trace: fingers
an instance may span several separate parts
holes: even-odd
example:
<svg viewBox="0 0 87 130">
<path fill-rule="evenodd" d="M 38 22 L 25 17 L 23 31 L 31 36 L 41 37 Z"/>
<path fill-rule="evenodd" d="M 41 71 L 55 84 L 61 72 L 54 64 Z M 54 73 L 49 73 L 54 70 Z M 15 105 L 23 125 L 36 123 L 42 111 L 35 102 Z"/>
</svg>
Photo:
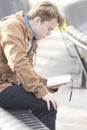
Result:
<svg viewBox="0 0 87 130">
<path fill-rule="evenodd" d="M 57 89 L 61 87 L 62 86 L 64 85 L 62 84 L 63 85 L 57 85 L 49 87 L 52 89 Z"/>
<path fill-rule="evenodd" d="M 55 102 L 56 110 L 58 108 L 58 104 L 59 103 Z"/>
<path fill-rule="evenodd" d="M 56 104 L 54 100 L 51 100 L 51 101 L 53 105 L 54 109 L 56 109 Z"/>
<path fill-rule="evenodd" d="M 48 100 L 46 101 L 48 110 L 50 110 L 50 101 L 53 105 L 54 109 L 57 109 L 57 104 L 52 100 Z"/>
<path fill-rule="evenodd" d="M 51 95 L 50 93 L 50 95 L 48 94 L 46 95 L 42 98 L 46 101 L 48 110 L 50 110 L 50 100 L 53 105 L 54 109 L 57 109 L 57 105 L 58 106 L 56 101 L 55 101 Z"/>
<path fill-rule="evenodd" d="M 45 101 L 47 102 L 47 107 L 49 111 L 50 109 L 50 102 L 49 101 Z"/>
</svg>

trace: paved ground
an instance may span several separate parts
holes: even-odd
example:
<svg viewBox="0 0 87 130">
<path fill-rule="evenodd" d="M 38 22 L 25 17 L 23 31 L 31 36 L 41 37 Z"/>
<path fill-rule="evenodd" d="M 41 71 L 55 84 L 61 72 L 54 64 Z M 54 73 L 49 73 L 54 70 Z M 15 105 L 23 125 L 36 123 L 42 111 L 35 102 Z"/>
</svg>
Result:
<svg viewBox="0 0 87 130">
<path fill-rule="evenodd" d="M 72 58 L 70 57 L 65 44 L 61 38 L 61 35 L 58 33 L 53 33 L 52 37 L 49 37 L 45 40 L 44 38 L 41 42 L 40 40 L 38 55 L 37 64 L 36 68 L 37 72 L 44 76 L 44 77 L 48 77 L 53 76 L 67 74 L 71 74 L 73 78 L 74 82 L 74 86 L 72 98 L 71 102 L 69 102 L 69 98 L 71 89 L 71 84 L 68 84 L 60 88 L 58 92 L 54 94 L 54 96 L 58 101 L 59 106 L 58 109 L 57 121 L 56 126 L 56 130 L 87 130 L 87 89 L 81 89 L 80 85 L 81 83 L 81 71 L 79 63 L 77 59 L 76 58 Z M 74 57 L 75 56 L 75 52 L 73 46 L 71 46 L 71 55 L 72 53 Z"/>
</svg>

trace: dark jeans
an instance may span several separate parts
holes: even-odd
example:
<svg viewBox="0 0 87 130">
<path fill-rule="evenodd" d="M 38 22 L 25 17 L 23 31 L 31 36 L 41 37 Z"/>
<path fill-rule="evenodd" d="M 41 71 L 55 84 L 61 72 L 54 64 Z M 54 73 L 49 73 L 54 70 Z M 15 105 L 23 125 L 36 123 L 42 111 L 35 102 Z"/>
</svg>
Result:
<svg viewBox="0 0 87 130">
<path fill-rule="evenodd" d="M 41 99 L 39 99 L 32 93 L 25 91 L 25 90 L 22 85 L 18 86 L 15 85 L 11 86 L 7 88 L 3 91 L 0 94 L 0 106 L 6 109 L 30 109 L 35 116 L 39 119 L 49 128 L 51 129 L 49 130 L 55 130 L 55 126 L 56 114 L 57 112 L 53 107 L 52 103 L 50 103 L 51 110 L 49 110 L 47 109 L 47 105 L 45 101 Z"/>
</svg>

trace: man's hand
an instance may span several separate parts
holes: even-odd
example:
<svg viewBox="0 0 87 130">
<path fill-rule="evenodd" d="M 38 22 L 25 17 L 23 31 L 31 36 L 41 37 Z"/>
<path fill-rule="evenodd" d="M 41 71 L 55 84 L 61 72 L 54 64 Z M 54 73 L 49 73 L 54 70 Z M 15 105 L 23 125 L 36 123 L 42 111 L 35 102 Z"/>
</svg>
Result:
<svg viewBox="0 0 87 130">
<path fill-rule="evenodd" d="M 57 106 L 57 100 L 56 102 L 52 95 L 53 94 L 49 93 L 42 98 L 42 99 L 46 101 L 47 103 L 47 107 L 49 111 L 50 109 L 50 100 L 52 102 L 54 109 L 57 109 L 58 104 Z"/>
<path fill-rule="evenodd" d="M 66 84 L 62 84 L 58 85 L 51 86 L 48 88 L 54 89 L 52 90 L 58 89 L 64 85 Z"/>
<path fill-rule="evenodd" d="M 57 92 L 60 87 L 66 84 L 60 84 L 62 85 L 58 85 L 47 87 L 48 91 L 52 93 Z"/>
</svg>

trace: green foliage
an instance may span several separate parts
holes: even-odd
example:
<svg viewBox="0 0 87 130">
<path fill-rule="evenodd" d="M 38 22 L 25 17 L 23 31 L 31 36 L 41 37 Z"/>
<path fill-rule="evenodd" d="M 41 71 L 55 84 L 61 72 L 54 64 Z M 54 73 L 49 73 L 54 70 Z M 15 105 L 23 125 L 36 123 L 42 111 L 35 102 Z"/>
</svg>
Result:
<svg viewBox="0 0 87 130">
<path fill-rule="evenodd" d="M 62 27 L 58 27 L 62 30 L 65 30 L 67 26 L 67 22 L 65 18 L 64 21 L 64 22 Z"/>
</svg>

